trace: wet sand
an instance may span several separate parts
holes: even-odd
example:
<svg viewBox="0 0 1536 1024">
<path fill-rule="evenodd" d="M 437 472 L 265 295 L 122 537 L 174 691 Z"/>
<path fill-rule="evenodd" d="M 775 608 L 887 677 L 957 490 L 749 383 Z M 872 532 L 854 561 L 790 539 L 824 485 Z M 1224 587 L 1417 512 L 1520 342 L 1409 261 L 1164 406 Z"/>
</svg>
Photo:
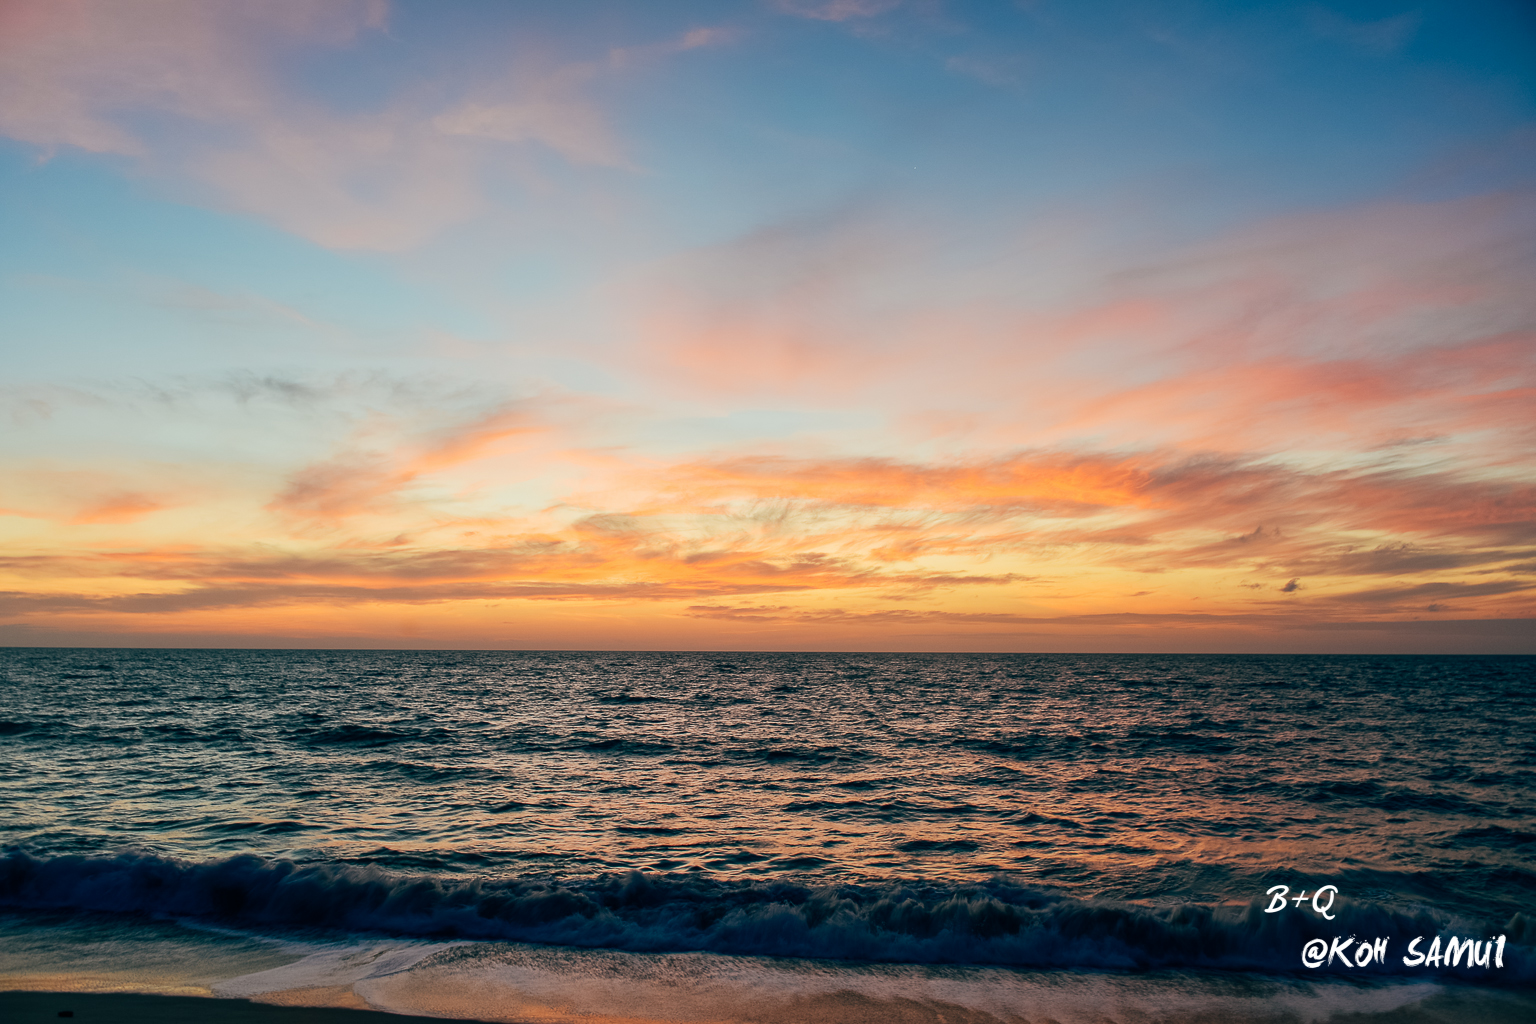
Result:
<svg viewBox="0 0 1536 1024">
<path fill-rule="evenodd" d="M 0 1019 L 10 1024 L 39 1024 L 58 1021 L 66 1010 L 74 1021 L 104 1024 L 412 1024 L 446 1019 L 335 1006 L 286 1006 L 236 999 L 120 993 L 4 991 L 0 993 Z M 1340 1013 L 1318 1018 L 1281 1012 L 1242 1019 L 1335 1024 L 1525 1024 L 1532 1019 L 1533 1001 L 1529 994 L 1449 989 L 1414 1004 L 1379 1013 Z M 833 1012 L 823 1018 L 814 1006 L 802 1006 L 797 1020 L 810 1024 L 818 1020 L 857 1021 L 861 1024 L 921 1022 L 985 1019 L 990 1022 L 1000 1019 L 986 1014 L 952 1016 L 921 1011 L 935 1009 L 914 1004 L 903 1007 L 890 1005 L 866 1007 L 866 1014 L 849 1013 L 849 1006 L 819 1008 Z M 1193 1015 L 1154 1016 L 1153 1020 L 1192 1024 L 1231 1024 L 1232 1018 L 1199 1011 Z M 598 1017 L 605 1024 L 620 1018 Z M 516 1019 L 498 1016 L 502 1022 Z"/>
<path fill-rule="evenodd" d="M 239 1000 L 141 994 L 109 993 L 0 991 L 0 1018 L 10 1024 L 58 1023 L 63 1012 L 70 1012 L 74 1021 L 101 1024 L 386 1024 L 439 1022 L 440 1018 L 401 1015 L 379 1011 L 336 1007 L 282 1006 Z"/>
</svg>

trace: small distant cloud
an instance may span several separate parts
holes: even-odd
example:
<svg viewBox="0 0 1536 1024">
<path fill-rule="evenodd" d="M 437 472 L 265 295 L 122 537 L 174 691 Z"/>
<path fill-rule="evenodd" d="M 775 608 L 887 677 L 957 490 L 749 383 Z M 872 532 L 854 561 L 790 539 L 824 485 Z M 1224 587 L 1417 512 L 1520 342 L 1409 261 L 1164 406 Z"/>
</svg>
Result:
<svg viewBox="0 0 1536 1024">
<path fill-rule="evenodd" d="M 1406 607 L 1424 607 L 1409 603 L 1424 598 L 1430 598 L 1432 604 L 1441 605 L 1437 610 L 1454 610 L 1442 604 L 1441 599 L 1463 599 L 1529 592 L 1534 588 L 1529 581 L 1505 580 L 1473 584 L 1450 582 L 1434 582 L 1401 587 L 1382 588 L 1335 595 L 1328 599 L 1334 603 L 1389 605 L 1400 605 Z"/>
<path fill-rule="evenodd" d="M 162 502 L 138 492 L 124 492 L 103 497 L 89 505 L 70 518 L 70 522 L 76 524 L 128 523 L 164 507 Z"/>
<path fill-rule="evenodd" d="M 1370 551 L 1350 551 L 1322 565 L 1328 573 L 1342 575 L 1399 575 L 1420 572 L 1461 568 L 1502 562 L 1521 554 L 1520 549 L 1512 550 L 1480 548 L 1470 550 L 1438 549 L 1426 549 L 1403 543 L 1379 545 Z"/>
<path fill-rule="evenodd" d="M 786 617 L 785 613 L 792 612 L 794 607 L 786 605 L 724 606 L 714 605 L 688 605 L 684 614 L 696 618 L 761 620 L 766 619 L 781 619 Z"/>
<path fill-rule="evenodd" d="M 1299 578 L 1291 578 L 1281 589 L 1282 592 L 1291 593 L 1300 589 Z"/>
<path fill-rule="evenodd" d="M 595 107 L 573 95 L 575 83 L 586 76 L 581 68 L 575 73 L 554 76 L 552 80 L 524 90 L 524 94 L 499 102 L 468 102 L 435 116 L 431 124 L 444 135 L 473 137 L 509 143 L 539 142 L 574 164 L 620 167 L 627 166 L 617 141 L 602 115 Z"/>
<path fill-rule="evenodd" d="M 1026 62 L 1022 56 L 1014 55 L 987 57 L 969 55 L 949 57 L 944 67 L 950 72 L 967 76 L 996 87 L 1014 86 L 1021 83 Z"/>
<path fill-rule="evenodd" d="M 1312 30 L 1321 37 L 1343 41 L 1362 48 L 1383 52 L 1394 52 L 1402 48 L 1416 32 L 1421 20 L 1421 14 L 1416 10 L 1377 20 L 1355 21 L 1324 7 L 1315 5 L 1307 10 L 1307 20 Z"/>
<path fill-rule="evenodd" d="M 773 6 L 782 13 L 817 20 L 839 22 L 876 16 L 900 6 L 902 0 L 776 0 Z"/>
<path fill-rule="evenodd" d="M 727 43 L 735 39 L 736 33 L 730 29 L 718 27 L 700 27 L 687 31 L 677 45 L 679 50 L 687 50 Z"/>
</svg>

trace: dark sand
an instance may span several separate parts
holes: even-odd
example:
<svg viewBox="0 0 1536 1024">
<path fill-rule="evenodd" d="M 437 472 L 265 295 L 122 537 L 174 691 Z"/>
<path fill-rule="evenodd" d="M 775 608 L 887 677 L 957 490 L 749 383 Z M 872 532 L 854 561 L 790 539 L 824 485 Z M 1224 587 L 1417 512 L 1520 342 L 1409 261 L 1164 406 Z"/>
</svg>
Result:
<svg viewBox="0 0 1536 1024">
<path fill-rule="evenodd" d="M 39 1024 L 59 1021 L 61 1011 L 73 1011 L 73 1020 L 101 1024 L 403 1024 L 440 1022 L 444 1019 L 337 1007 L 287 1007 L 232 999 L 117 993 L 2 991 L 0 995 L 0 1020 L 7 1024 Z M 1339 1013 L 1327 1017 L 1328 1024 L 1525 1024 L 1536 1019 L 1536 1001 L 1528 992 L 1500 992 L 1451 988 L 1412 1006 L 1381 1013 Z M 958 1017 L 928 1012 L 890 1012 L 894 1010 L 922 1011 L 926 1008 L 913 1004 L 903 1007 L 870 1007 L 871 1013 L 849 1014 L 849 1006 L 825 1007 L 834 1011 L 823 1017 L 813 1005 L 794 1017 L 796 1021 L 818 1020 L 857 1021 L 861 1024 L 903 1024 L 907 1021 L 971 1020 L 963 1011 Z M 1278 1010 L 1260 1010 L 1256 1016 L 1229 1017 L 1221 1013 L 1196 1013 L 1191 1016 L 1153 1014 L 1147 1019 L 1182 1024 L 1232 1024 L 1251 1021 L 1267 1024 L 1300 1024 L 1301 1017 Z M 592 1019 L 608 1024 L 618 1018 L 600 1016 Z M 986 1014 L 976 1014 L 973 1019 L 997 1020 Z"/>
<path fill-rule="evenodd" d="M 311 1024 L 441 1024 L 441 1019 L 344 1008 L 285 1007 L 240 1000 L 120 993 L 63 993 L 0 991 L 0 1019 L 7 1024 L 38 1024 L 45 1021 L 57 1024 L 61 1011 L 73 1011 L 73 1020 L 101 1024 Z"/>
</svg>

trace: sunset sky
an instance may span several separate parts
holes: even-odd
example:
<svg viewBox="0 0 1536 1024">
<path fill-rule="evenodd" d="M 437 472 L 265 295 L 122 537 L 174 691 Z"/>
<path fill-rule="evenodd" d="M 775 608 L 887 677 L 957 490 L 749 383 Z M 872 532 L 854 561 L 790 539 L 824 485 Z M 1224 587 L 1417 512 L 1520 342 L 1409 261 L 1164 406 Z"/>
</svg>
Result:
<svg viewBox="0 0 1536 1024">
<path fill-rule="evenodd" d="M 0 0 L 0 644 L 804 650 L 1536 652 L 1536 8 L 1524 0 L 1346 4 L 959 0 L 743 0 L 739 2 Z"/>
</svg>

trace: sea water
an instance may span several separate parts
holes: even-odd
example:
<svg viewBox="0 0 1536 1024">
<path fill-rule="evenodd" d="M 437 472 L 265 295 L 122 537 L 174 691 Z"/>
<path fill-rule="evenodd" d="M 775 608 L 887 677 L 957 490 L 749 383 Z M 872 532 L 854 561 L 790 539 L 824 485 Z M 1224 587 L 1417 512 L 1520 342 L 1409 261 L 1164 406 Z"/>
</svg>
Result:
<svg viewBox="0 0 1536 1024">
<path fill-rule="evenodd" d="M 1536 658 L 62 650 L 0 650 L 0 980 L 84 977 L 83 963 L 156 963 L 159 992 L 185 985 L 232 996 L 346 989 L 374 1006 L 489 1019 L 808 1020 L 907 1019 L 1319 1019 L 1481 994 L 1480 1013 L 1524 996 L 1536 978 Z M 1456 941 L 1457 959 L 1404 964 L 1412 941 L 1420 952 Z"/>
</svg>

